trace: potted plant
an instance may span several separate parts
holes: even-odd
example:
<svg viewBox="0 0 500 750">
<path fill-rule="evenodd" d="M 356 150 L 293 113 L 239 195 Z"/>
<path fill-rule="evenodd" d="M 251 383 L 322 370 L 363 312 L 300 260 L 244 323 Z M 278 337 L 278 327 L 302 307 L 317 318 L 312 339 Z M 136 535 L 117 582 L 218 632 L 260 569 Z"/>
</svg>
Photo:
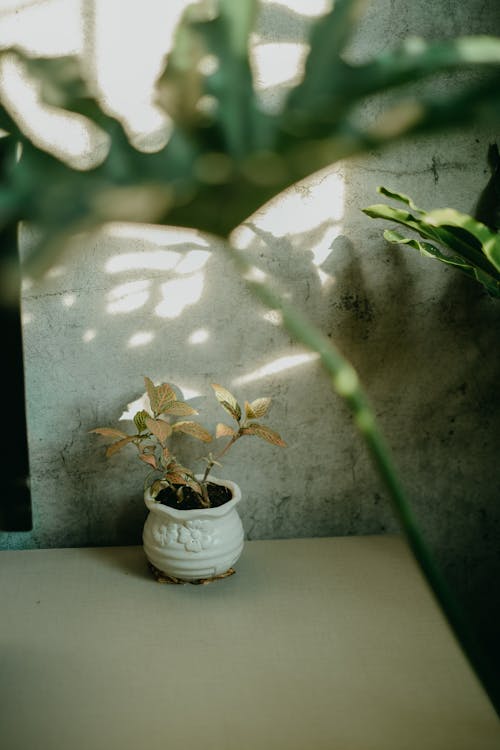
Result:
<svg viewBox="0 0 500 750">
<path fill-rule="evenodd" d="M 278 433 L 257 421 L 266 415 L 271 403 L 271 398 L 260 398 L 251 402 L 245 401 L 243 409 L 229 390 L 218 384 L 211 384 L 218 402 L 236 423 L 234 427 L 221 422 L 216 425 L 215 439 L 225 439 L 224 445 L 215 452 L 210 452 L 203 459 L 206 465 L 204 473 L 196 473 L 178 461 L 169 447 L 170 439 L 174 434 L 183 433 L 206 443 L 212 442 L 213 435 L 199 423 L 185 418 L 198 414 L 190 405 L 179 399 L 173 387 L 167 383 L 155 385 L 149 377 L 144 378 L 149 409 L 142 409 L 135 413 L 133 420 L 137 431 L 132 435 L 116 428 L 99 427 L 90 431 L 116 440 L 107 447 L 106 454 L 109 458 L 128 445 L 134 446 L 141 461 L 150 467 L 144 486 L 144 500 L 149 512 L 143 529 L 143 546 L 150 568 L 158 581 L 174 583 L 204 583 L 231 575 L 234 571 L 233 566 L 241 554 L 244 542 L 243 527 L 236 508 L 241 499 L 241 490 L 235 482 L 216 478 L 211 473 L 213 469 L 241 437 L 254 435 L 276 446 L 284 447 L 285 443 Z"/>
</svg>

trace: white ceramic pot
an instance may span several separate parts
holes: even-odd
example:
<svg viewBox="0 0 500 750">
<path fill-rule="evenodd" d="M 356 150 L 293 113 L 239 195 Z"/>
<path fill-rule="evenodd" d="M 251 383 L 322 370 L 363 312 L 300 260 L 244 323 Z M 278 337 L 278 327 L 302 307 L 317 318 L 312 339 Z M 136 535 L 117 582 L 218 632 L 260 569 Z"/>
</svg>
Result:
<svg viewBox="0 0 500 750">
<path fill-rule="evenodd" d="M 233 482 L 210 477 L 211 482 L 227 487 L 232 492 L 232 499 L 219 507 L 182 510 L 166 506 L 152 499 L 149 488 L 144 492 L 144 499 L 149 512 L 143 531 L 143 544 L 146 557 L 155 568 L 168 576 L 187 581 L 210 578 L 226 573 L 240 557 L 244 542 L 244 534 L 242 524 L 236 508 L 241 499 L 241 489 Z"/>
</svg>

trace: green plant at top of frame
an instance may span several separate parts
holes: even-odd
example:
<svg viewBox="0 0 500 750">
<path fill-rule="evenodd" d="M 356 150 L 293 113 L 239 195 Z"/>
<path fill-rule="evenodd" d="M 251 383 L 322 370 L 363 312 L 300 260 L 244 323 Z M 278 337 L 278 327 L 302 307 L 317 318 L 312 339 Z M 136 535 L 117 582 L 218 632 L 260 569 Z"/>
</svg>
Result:
<svg viewBox="0 0 500 750">
<path fill-rule="evenodd" d="M 391 229 L 384 230 L 383 236 L 387 241 L 415 249 L 420 252 L 423 256 L 433 258 L 460 271 L 483 285 L 487 292 L 493 297 L 500 298 L 500 235 L 470 215 L 459 212 L 452 208 L 436 209 L 428 212 L 416 206 L 409 196 L 395 192 L 384 187 L 378 187 L 379 193 L 402 204 L 403 208 L 396 208 L 386 204 L 374 204 L 362 210 L 369 217 L 392 221 L 405 227 L 421 238 L 409 237 Z"/>
<path fill-rule="evenodd" d="M 25 274 L 35 277 L 53 264 L 71 235 L 117 220 L 148 222 L 190 227 L 224 237 L 272 197 L 304 177 L 343 158 L 377 148 L 408 135 L 438 129 L 500 121 L 500 38 L 487 36 L 463 37 L 435 42 L 413 37 L 363 63 L 350 63 L 343 56 L 364 8 L 365 0 L 336 0 L 332 9 L 311 26 L 303 79 L 290 90 L 279 112 L 266 112 L 259 103 L 250 56 L 250 41 L 259 9 L 258 0 L 203 0 L 188 6 L 177 28 L 174 41 L 156 85 L 156 103 L 173 123 L 168 143 L 156 153 L 144 153 L 131 146 L 125 126 L 102 107 L 90 81 L 85 76 L 77 58 L 36 58 L 17 47 L 0 51 L 0 64 L 5 59 L 20 65 L 38 88 L 41 98 L 52 107 L 77 114 L 102 133 L 108 145 L 100 161 L 90 169 L 75 169 L 37 144 L 6 98 L 0 102 L 0 127 L 6 135 L 0 139 L 0 228 L 22 221 L 35 225 L 40 231 L 25 264 Z M 444 71 L 453 72 L 468 69 L 483 71 L 470 85 L 449 86 L 450 93 L 417 93 L 409 86 Z M 383 98 L 380 114 L 367 123 L 358 107 L 366 100 L 392 91 L 400 92 L 388 103 Z"/>
</svg>

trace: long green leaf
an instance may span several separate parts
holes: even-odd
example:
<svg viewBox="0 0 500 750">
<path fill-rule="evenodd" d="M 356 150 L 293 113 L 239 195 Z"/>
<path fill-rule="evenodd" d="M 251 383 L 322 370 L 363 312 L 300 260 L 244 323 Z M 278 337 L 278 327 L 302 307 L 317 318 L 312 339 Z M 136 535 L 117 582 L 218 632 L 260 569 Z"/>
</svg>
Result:
<svg viewBox="0 0 500 750">
<path fill-rule="evenodd" d="M 352 98 L 370 95 L 398 86 L 419 81 L 436 73 L 460 67 L 479 66 L 500 66 L 500 38 L 483 35 L 428 42 L 421 38 L 410 37 L 397 48 L 383 53 L 366 64 L 351 67 L 347 72 L 344 87 L 346 94 Z"/>
<path fill-rule="evenodd" d="M 372 218 L 379 218 L 392 221 L 407 227 L 418 233 L 422 237 L 443 244 L 471 264 L 488 274 L 500 280 L 500 275 L 482 252 L 480 243 L 476 237 L 461 228 L 447 224 L 442 226 L 437 219 L 431 219 L 428 223 L 425 219 L 426 215 L 416 218 L 411 213 L 382 204 L 376 204 L 361 210 Z"/>
<path fill-rule="evenodd" d="M 352 413 L 356 424 L 365 442 L 380 476 L 386 485 L 393 509 L 413 553 L 462 648 L 496 709 L 500 714 L 500 688 L 497 676 L 492 669 L 481 644 L 477 640 L 462 610 L 441 574 L 428 547 L 398 478 L 390 452 L 376 423 L 375 417 L 354 368 L 342 355 L 331 340 L 320 331 L 295 307 L 286 302 L 284 298 L 273 290 L 268 281 L 257 281 L 244 257 L 231 246 L 224 247 L 254 295 L 269 309 L 280 310 L 284 327 L 296 340 L 320 355 L 320 361 L 331 379 L 334 389 L 346 402 Z"/>
<path fill-rule="evenodd" d="M 496 297 L 500 297 L 500 283 L 494 280 L 490 275 L 485 273 L 459 258 L 443 254 L 440 250 L 433 245 L 429 243 L 406 237 L 393 230 L 385 230 L 383 235 L 386 240 L 392 243 L 405 245 L 418 250 L 423 256 L 432 257 L 447 265 L 451 266 L 458 269 L 469 277 L 483 284 L 490 295 Z"/>
<path fill-rule="evenodd" d="M 342 77 L 348 68 L 341 58 L 341 54 L 353 31 L 367 3 L 366 0 L 335 0 L 332 10 L 316 22 L 311 31 L 309 42 L 310 48 L 306 61 L 303 81 L 289 94 L 285 109 L 285 118 L 289 117 L 289 111 L 300 112 L 309 115 L 319 107 L 323 108 L 325 100 L 331 98 L 342 85 Z"/>
<path fill-rule="evenodd" d="M 480 244 L 481 250 L 491 263 L 496 271 L 500 272 L 500 235 L 491 230 L 483 224 L 472 217 L 450 208 L 431 211 L 427 213 L 424 218 L 425 223 L 437 227 L 442 227 L 449 230 L 452 227 L 457 227 L 463 230 L 477 239 Z"/>
</svg>

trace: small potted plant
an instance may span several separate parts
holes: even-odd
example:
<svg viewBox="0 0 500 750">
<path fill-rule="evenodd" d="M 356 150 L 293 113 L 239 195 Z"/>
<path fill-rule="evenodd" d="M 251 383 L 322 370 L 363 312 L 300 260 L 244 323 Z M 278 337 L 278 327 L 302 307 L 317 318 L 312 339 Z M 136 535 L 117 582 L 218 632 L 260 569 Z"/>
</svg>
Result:
<svg viewBox="0 0 500 750">
<path fill-rule="evenodd" d="M 234 571 L 233 566 L 241 554 L 244 542 L 244 531 L 236 507 L 241 499 L 241 490 L 235 482 L 214 477 L 211 471 L 242 436 L 256 436 L 275 446 L 284 447 L 285 443 L 278 433 L 258 421 L 267 414 L 271 403 L 271 398 L 260 398 L 249 403 L 245 400 L 243 409 L 234 396 L 224 387 L 218 384 L 211 384 L 218 402 L 236 423 L 234 427 L 221 422 L 216 425 L 215 440 L 226 440 L 222 447 L 204 457 L 206 466 L 203 473 L 196 473 L 178 461 L 171 451 L 170 439 L 174 434 L 183 433 L 206 443 L 213 441 L 213 435 L 196 421 L 184 418 L 198 414 L 190 405 L 178 399 L 174 388 L 166 382 L 156 385 L 146 376 L 145 383 L 150 409 L 142 409 L 135 413 L 133 420 L 137 431 L 133 435 L 111 427 L 99 427 L 90 431 L 115 440 L 107 447 L 106 454 L 109 458 L 128 445 L 134 446 L 141 461 L 150 467 L 144 486 L 144 500 L 149 512 L 143 531 L 144 550 L 151 570 L 158 581 L 174 583 L 204 583 L 231 575 Z"/>
</svg>

